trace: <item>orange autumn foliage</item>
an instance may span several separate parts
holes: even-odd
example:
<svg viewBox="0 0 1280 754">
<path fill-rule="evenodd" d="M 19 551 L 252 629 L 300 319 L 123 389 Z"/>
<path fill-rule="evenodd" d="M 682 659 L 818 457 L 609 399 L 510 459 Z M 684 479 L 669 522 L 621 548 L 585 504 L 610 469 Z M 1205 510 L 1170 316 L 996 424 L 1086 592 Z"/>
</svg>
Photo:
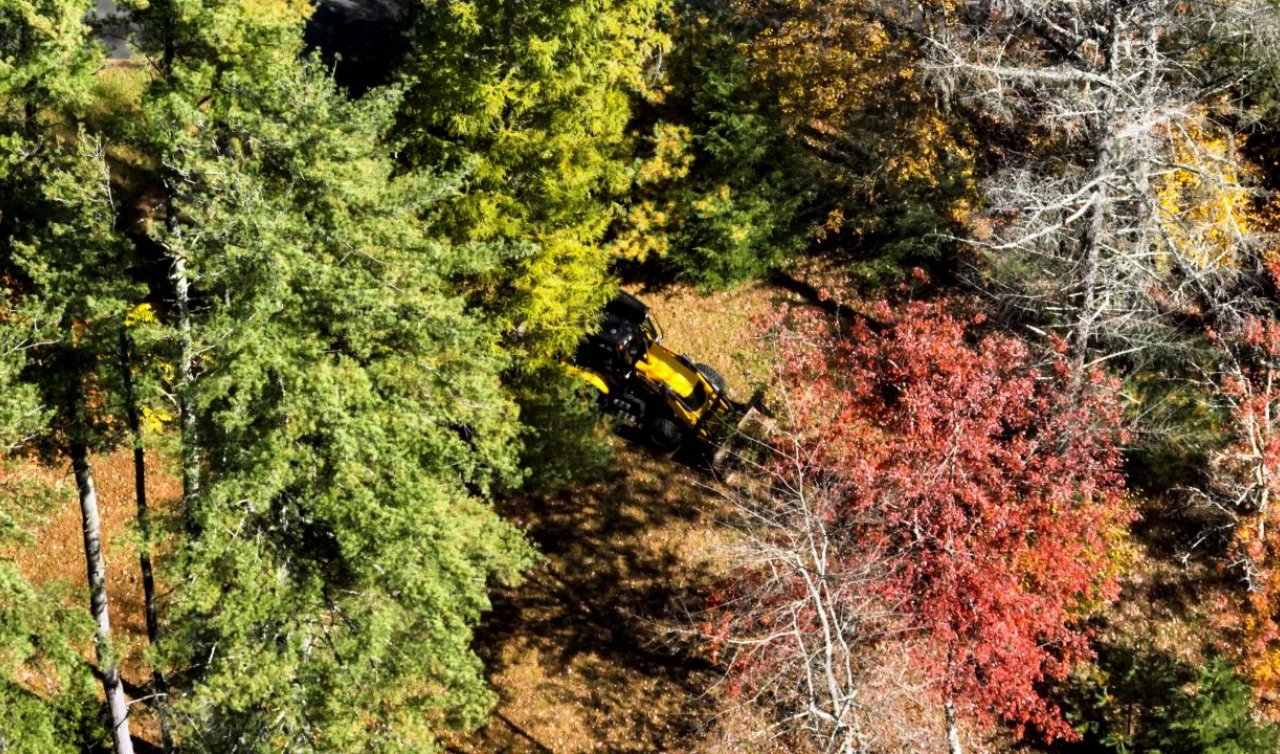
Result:
<svg viewBox="0 0 1280 754">
<path fill-rule="evenodd" d="M 1230 544 L 1230 562 L 1243 581 L 1244 589 L 1236 606 L 1223 614 L 1223 623 L 1238 652 L 1240 665 L 1272 714 L 1278 711 L 1280 684 L 1280 571 L 1276 562 L 1280 555 L 1280 524 L 1275 497 L 1280 491 L 1280 374 L 1280 322 L 1252 317 L 1245 325 L 1240 340 L 1237 368 L 1223 380 L 1223 392 L 1230 402 L 1236 429 L 1234 441 L 1214 458 L 1213 466 L 1227 502 L 1234 510 L 1238 522 Z"/>
<path fill-rule="evenodd" d="M 902 30 L 929 23 L 929 15 L 943 12 L 950 3 L 937 0 L 901 8 L 859 0 L 776 0 L 752 5 L 745 12 L 759 22 L 763 30 L 745 46 L 760 83 L 775 93 L 786 129 L 808 143 L 835 183 L 847 191 L 847 200 L 832 210 L 826 232 L 844 228 L 859 237 L 884 231 L 888 212 L 873 211 L 881 204 L 919 203 L 930 208 L 942 222 L 958 227 L 969 219 L 974 193 L 974 153 L 967 133 L 956 118 L 946 118 L 918 71 L 923 57 L 919 41 Z"/>
</svg>

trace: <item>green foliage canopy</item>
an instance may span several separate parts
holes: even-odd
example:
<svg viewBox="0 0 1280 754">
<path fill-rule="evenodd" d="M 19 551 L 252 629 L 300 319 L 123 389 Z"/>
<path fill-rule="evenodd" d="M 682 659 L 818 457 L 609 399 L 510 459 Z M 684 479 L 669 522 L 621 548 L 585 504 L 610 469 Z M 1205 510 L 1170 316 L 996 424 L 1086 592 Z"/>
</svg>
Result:
<svg viewBox="0 0 1280 754">
<path fill-rule="evenodd" d="M 1223 659 L 1211 659 L 1198 668 L 1150 650 L 1119 646 L 1101 650 L 1098 665 L 1073 678 L 1065 693 L 1070 718 L 1084 738 L 1078 743 L 1059 746 L 1063 753 L 1104 750 L 1125 754 L 1132 752 L 1155 754 L 1270 754 L 1280 743 L 1280 732 L 1274 724 L 1258 723 L 1253 716 L 1253 690 Z"/>
<path fill-rule="evenodd" d="M 533 556 L 517 530 L 501 521 L 485 500 L 491 488 L 517 482 L 517 415 L 498 378 L 507 365 L 495 330 L 474 314 L 449 280 L 502 255 L 479 245 L 451 246 L 420 221 L 454 181 L 427 171 L 397 179 L 383 145 L 398 103 L 395 92 L 379 91 L 349 102 L 315 61 L 301 56 L 302 4 L 243 2 L 154 3 L 133 11 L 161 73 L 144 96 L 136 142 L 153 160 L 168 193 L 154 208 L 144 241 L 185 262 L 192 287 L 195 383 L 192 393 L 200 455 L 200 495 L 182 515 L 186 536 L 176 555 L 172 582 L 184 584 L 172 605 L 165 653 L 184 673 L 175 677 L 180 738 L 205 751 L 420 751 L 433 749 L 435 732 L 445 725 L 478 725 L 492 702 L 470 643 L 470 630 L 487 604 L 489 578 L 516 578 Z"/>
<path fill-rule="evenodd" d="M 618 226 L 614 249 L 616 256 L 641 261 L 658 257 L 680 279 L 708 286 L 720 286 L 759 276 L 784 263 L 807 245 L 813 220 L 804 213 L 816 199 L 812 163 L 797 140 L 786 135 L 777 105 L 767 88 L 758 86 L 742 42 L 751 35 L 735 5 L 715 11 L 686 4 L 675 22 L 665 95 L 641 112 L 641 123 L 654 120 L 650 136 L 642 142 L 649 153 L 635 164 L 629 210 Z"/>
<path fill-rule="evenodd" d="M 633 94 L 647 89 L 646 64 L 666 43 L 655 23 L 667 0 L 538 0 L 530 3 L 507 0 L 426 0 L 415 8 L 411 55 L 403 73 L 407 88 L 398 131 L 411 165 L 431 169 L 442 164 L 468 170 L 465 190 L 440 205 L 438 227 L 456 241 L 490 241 L 528 245 L 523 258 L 473 278 L 476 292 L 509 334 L 516 352 L 537 362 L 570 351 L 608 296 L 608 255 L 600 242 L 614 214 L 614 204 L 627 188 L 631 148 L 626 132 Z"/>
</svg>

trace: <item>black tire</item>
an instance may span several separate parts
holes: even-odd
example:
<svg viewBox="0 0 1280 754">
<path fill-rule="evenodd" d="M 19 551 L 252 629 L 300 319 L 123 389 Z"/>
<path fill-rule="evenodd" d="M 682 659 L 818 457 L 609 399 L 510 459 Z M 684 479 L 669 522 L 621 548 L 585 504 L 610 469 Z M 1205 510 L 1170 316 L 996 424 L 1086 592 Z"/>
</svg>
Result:
<svg viewBox="0 0 1280 754">
<path fill-rule="evenodd" d="M 717 370 L 710 366 L 702 363 L 698 363 L 694 366 L 700 374 L 712 385 L 719 394 L 727 398 L 728 394 L 727 388 L 727 384 L 724 378 Z"/>
<path fill-rule="evenodd" d="M 656 417 L 649 423 L 649 437 L 654 446 L 661 451 L 674 451 L 680 446 L 684 438 L 684 431 L 677 422 L 669 418 L 663 417 Z"/>
</svg>

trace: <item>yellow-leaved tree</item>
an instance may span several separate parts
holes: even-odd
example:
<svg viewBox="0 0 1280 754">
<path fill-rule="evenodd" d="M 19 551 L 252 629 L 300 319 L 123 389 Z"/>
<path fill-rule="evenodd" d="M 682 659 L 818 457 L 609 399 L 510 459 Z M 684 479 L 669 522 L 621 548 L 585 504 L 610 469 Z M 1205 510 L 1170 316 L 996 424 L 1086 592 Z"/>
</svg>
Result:
<svg viewBox="0 0 1280 754">
<path fill-rule="evenodd" d="M 974 153 L 965 120 L 946 114 L 922 74 L 925 32 L 940 22 L 950 3 L 939 0 L 918 4 L 875 3 L 864 0 L 774 0 L 747 6 L 760 31 L 746 46 L 758 82 L 775 93 L 785 129 L 807 147 L 822 180 L 834 190 L 819 230 L 819 238 L 836 246 L 861 245 L 876 251 L 860 255 L 863 273 L 895 274 L 904 260 L 938 253 L 939 237 L 960 231 L 969 219 L 975 196 Z"/>
</svg>

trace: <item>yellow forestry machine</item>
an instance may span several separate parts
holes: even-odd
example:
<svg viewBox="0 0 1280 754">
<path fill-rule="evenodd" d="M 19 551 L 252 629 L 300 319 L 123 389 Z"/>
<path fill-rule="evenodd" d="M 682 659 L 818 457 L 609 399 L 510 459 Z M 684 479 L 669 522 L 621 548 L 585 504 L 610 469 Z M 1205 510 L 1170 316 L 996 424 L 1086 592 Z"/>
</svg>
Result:
<svg viewBox="0 0 1280 754">
<path fill-rule="evenodd" d="M 625 425 L 641 433 L 659 450 L 672 451 L 689 441 L 699 442 L 710 448 L 717 447 L 752 411 L 751 406 L 729 399 L 725 380 L 715 369 L 668 349 L 661 344 L 662 332 L 645 304 L 627 292 L 621 292 L 605 306 L 599 328 L 580 341 L 570 370 L 598 389 L 601 409 L 615 416 Z"/>
</svg>

